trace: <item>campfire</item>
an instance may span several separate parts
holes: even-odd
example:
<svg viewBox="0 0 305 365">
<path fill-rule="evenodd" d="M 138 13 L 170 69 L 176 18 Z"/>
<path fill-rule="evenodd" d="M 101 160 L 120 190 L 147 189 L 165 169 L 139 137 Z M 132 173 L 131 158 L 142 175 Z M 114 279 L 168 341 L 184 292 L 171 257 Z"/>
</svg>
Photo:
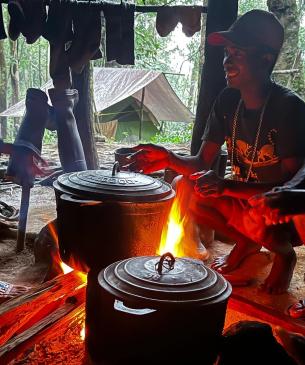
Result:
<svg viewBox="0 0 305 365">
<path fill-rule="evenodd" d="M 53 266 L 61 269 L 62 273 L 51 280 L 40 285 L 26 294 L 5 303 L 1 306 L 0 315 L 0 355 L 1 363 L 8 363 L 14 359 L 23 359 L 29 356 L 29 350 L 40 341 L 45 342 L 63 331 L 62 335 L 66 336 L 64 328 L 70 328 L 74 326 L 74 339 L 79 347 L 83 347 L 85 336 L 85 293 L 87 282 L 87 275 L 82 272 L 73 269 L 60 259 L 59 252 L 57 249 L 53 255 Z M 183 219 L 180 214 L 179 199 L 175 198 L 167 222 L 163 230 L 160 245 L 157 251 L 158 256 L 170 251 L 176 257 L 184 256 L 184 251 L 181 244 L 183 237 Z M 54 240 L 58 244 L 57 230 L 51 223 L 49 229 Z M 38 344 L 34 350 L 37 356 Z M 74 262 L 73 267 L 78 267 Z M 32 358 L 30 363 L 35 363 Z"/>
<path fill-rule="evenodd" d="M 185 219 L 186 218 L 182 216 L 180 206 L 180 200 L 177 195 L 173 202 L 169 215 L 167 223 L 162 232 L 161 240 L 160 245 L 156 252 L 158 255 L 162 255 L 168 251 L 176 257 L 181 257 L 185 256 L 185 252 L 182 244 L 183 234 L 184 236 L 183 228 L 183 224 Z"/>
</svg>

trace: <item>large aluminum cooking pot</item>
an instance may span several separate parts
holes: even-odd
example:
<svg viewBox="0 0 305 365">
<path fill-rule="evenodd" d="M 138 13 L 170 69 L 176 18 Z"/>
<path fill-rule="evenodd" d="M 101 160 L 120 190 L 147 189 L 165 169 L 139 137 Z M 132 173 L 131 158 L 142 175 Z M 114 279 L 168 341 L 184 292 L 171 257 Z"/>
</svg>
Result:
<svg viewBox="0 0 305 365">
<path fill-rule="evenodd" d="M 159 245 L 163 226 L 165 225 L 175 193 L 169 184 L 146 175 L 124 171 L 120 173 L 117 162 L 112 170 L 92 170 L 63 174 L 53 184 L 55 190 L 57 205 L 57 220 L 59 247 L 62 260 L 71 266 L 84 271 L 91 269 L 100 269 L 115 261 L 133 256 L 146 255 L 154 255 Z"/>
<path fill-rule="evenodd" d="M 224 324 L 227 302 L 232 290 L 231 285 L 217 272 L 207 267 L 200 261 L 188 258 L 175 258 L 169 253 L 161 257 L 155 256 L 141 256 L 123 260 L 113 263 L 98 273 L 90 272 L 88 276 L 86 308 L 86 344 L 90 358 L 98 363 L 111 365 L 124 364 L 165 364 L 169 363 L 184 364 L 193 364 L 198 357 L 202 364 L 209 365 L 214 363 L 219 347 Z"/>
</svg>

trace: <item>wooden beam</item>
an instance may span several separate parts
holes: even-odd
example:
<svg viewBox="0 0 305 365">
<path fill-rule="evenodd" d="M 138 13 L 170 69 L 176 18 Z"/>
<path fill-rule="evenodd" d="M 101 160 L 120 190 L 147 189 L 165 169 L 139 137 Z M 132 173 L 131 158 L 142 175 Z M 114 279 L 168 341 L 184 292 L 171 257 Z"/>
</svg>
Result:
<svg viewBox="0 0 305 365">
<path fill-rule="evenodd" d="M 194 127 L 191 146 L 191 154 L 195 155 L 198 151 L 201 145 L 201 140 L 205 127 L 207 119 L 214 101 L 219 92 L 225 87 L 225 82 L 223 66 L 223 47 L 213 47 L 207 44 L 207 37 L 206 37 L 205 46 L 205 62 L 203 68 L 199 93 Z M 206 28 L 206 36 L 212 32 L 217 31 L 226 30 L 234 22 L 237 17 L 238 7 L 238 0 L 208 0 L 208 6 Z"/>
<path fill-rule="evenodd" d="M 0 347 L 4 345 L 9 339 L 17 333 L 29 327 L 35 322 L 39 320 L 66 301 L 68 297 L 75 295 L 81 291 L 85 291 L 86 284 L 80 276 L 74 271 L 67 274 L 58 276 L 52 280 L 45 283 L 25 294 L 3 303 L 0 308 Z"/>
<path fill-rule="evenodd" d="M 229 300 L 228 304 L 228 308 L 247 315 L 254 317 L 263 322 L 267 322 L 271 325 L 280 326 L 288 331 L 295 332 L 299 333 L 305 336 L 305 324 L 304 320 L 300 319 L 295 319 L 290 317 L 286 314 L 278 311 L 274 309 L 269 308 L 258 303 L 256 303 L 236 294 L 232 294 L 231 298 Z"/>
<path fill-rule="evenodd" d="M 33 352 L 35 357 L 36 346 L 44 346 L 49 347 L 54 338 L 59 338 L 72 329 L 82 326 L 84 324 L 85 316 L 85 303 L 78 304 L 71 312 L 72 305 L 69 308 L 69 305 L 53 314 L 53 322 L 49 316 L 48 320 L 51 322 L 46 327 L 42 328 L 35 334 L 9 350 L 0 358 L 1 365 L 11 364 L 13 360 L 21 361 L 18 363 L 30 363 L 28 359 Z M 60 354 L 57 353 L 54 359 L 59 360 Z M 84 354 L 79 353 L 80 360 Z M 67 349 L 63 346 L 64 351 Z"/>
<path fill-rule="evenodd" d="M 85 290 L 81 294 L 75 297 L 75 301 L 68 301 L 64 303 L 56 309 L 49 314 L 43 317 L 37 322 L 28 328 L 21 332 L 15 336 L 4 345 L 0 349 L 0 358 L 7 353 L 13 350 L 17 349 L 18 346 L 25 342 L 32 337 L 39 333 L 39 332 L 53 324 L 63 317 L 67 315 L 81 305 L 83 305 L 85 301 Z"/>
</svg>

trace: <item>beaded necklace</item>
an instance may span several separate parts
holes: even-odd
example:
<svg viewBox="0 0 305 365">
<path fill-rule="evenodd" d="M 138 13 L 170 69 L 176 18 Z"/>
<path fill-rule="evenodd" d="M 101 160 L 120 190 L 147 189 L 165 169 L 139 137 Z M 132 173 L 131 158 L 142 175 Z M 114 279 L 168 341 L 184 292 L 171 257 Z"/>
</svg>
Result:
<svg viewBox="0 0 305 365">
<path fill-rule="evenodd" d="M 255 139 L 254 146 L 252 153 L 250 164 L 245 181 L 247 183 L 249 179 L 252 171 L 254 161 L 257 150 L 262 124 L 263 119 L 266 107 L 268 103 L 271 94 L 271 90 L 265 100 L 263 107 L 260 114 L 258 126 Z M 240 112 L 240 110 L 242 103 L 242 99 L 240 99 L 235 112 L 233 120 L 232 140 L 231 159 L 232 171 L 234 175 L 235 168 L 234 165 L 234 155 L 236 140 L 236 134 L 237 124 Z"/>
</svg>

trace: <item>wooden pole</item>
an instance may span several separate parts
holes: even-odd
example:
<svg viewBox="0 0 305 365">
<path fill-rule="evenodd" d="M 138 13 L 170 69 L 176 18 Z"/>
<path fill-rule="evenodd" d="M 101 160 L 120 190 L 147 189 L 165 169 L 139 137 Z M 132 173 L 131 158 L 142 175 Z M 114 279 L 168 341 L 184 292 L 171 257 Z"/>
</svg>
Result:
<svg viewBox="0 0 305 365">
<path fill-rule="evenodd" d="M 142 90 L 141 101 L 140 112 L 140 116 L 139 133 L 139 141 L 141 141 L 142 137 L 143 118 L 144 106 L 145 90 L 145 86 Z"/>
<path fill-rule="evenodd" d="M 0 310 L 0 348 L 22 328 L 29 328 L 31 323 L 35 323 L 46 315 L 47 315 L 50 309 L 54 309 L 55 304 L 59 306 L 61 304 L 66 301 L 69 296 L 77 296 L 80 292 L 85 291 L 86 284 L 77 272 L 73 271 L 67 274 L 58 276 L 52 280 L 42 284 L 41 285 L 25 294 L 10 300 L 2 304 Z"/>
<path fill-rule="evenodd" d="M 225 87 L 225 82 L 223 66 L 223 47 L 213 47 L 207 44 L 207 38 L 206 36 L 205 47 L 205 61 L 203 68 L 201 79 L 201 85 L 199 93 L 197 108 L 191 146 L 191 154 L 194 155 L 198 152 L 202 142 L 201 140 L 210 111 L 214 101 L 219 92 Z M 206 28 L 206 35 L 210 34 L 211 32 L 225 30 L 232 24 L 237 17 L 238 7 L 238 0 L 208 0 L 208 6 Z"/>
<path fill-rule="evenodd" d="M 20 207 L 19 219 L 18 226 L 17 238 L 16 253 L 21 252 L 24 248 L 25 239 L 26 235 L 26 229 L 28 212 L 30 197 L 30 193 L 31 187 L 29 186 L 22 186 L 22 193 Z"/>
</svg>

